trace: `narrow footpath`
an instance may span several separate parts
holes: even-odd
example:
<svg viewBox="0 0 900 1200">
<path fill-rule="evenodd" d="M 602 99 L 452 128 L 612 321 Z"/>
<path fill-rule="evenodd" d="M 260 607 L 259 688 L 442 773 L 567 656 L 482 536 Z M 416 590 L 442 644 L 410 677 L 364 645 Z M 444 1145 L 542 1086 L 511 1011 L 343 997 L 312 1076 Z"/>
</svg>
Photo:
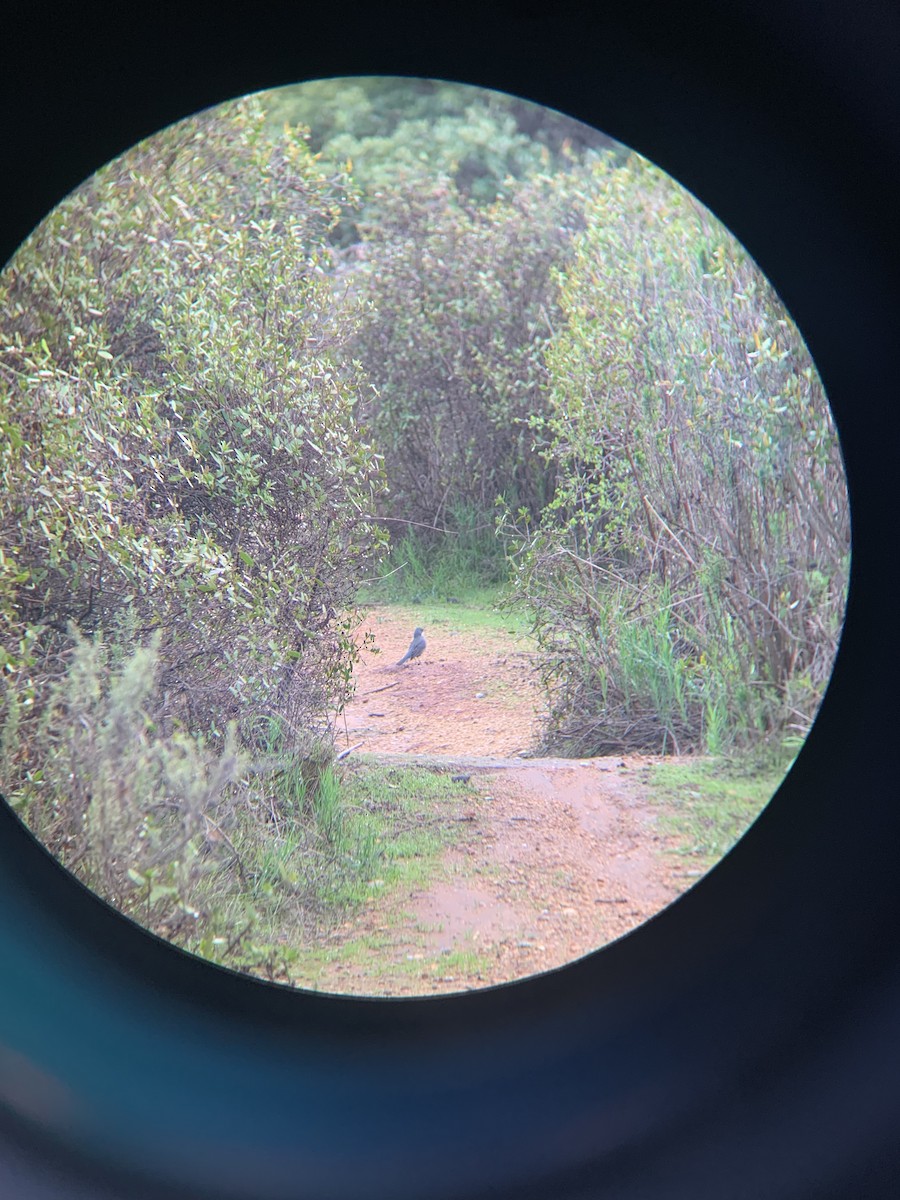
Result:
<svg viewBox="0 0 900 1200">
<path fill-rule="evenodd" d="M 622 936 L 658 912 L 697 880 L 668 851 L 675 844 L 657 829 L 658 810 L 646 798 L 646 778 L 652 759 L 633 757 L 578 760 L 522 757 L 535 742 L 540 698 L 528 647 L 510 633 L 427 629 L 428 649 L 422 658 L 399 668 L 394 665 L 408 646 L 412 630 L 391 610 L 375 609 L 359 633 L 373 632 L 378 653 L 364 652 L 356 672 L 357 696 L 347 711 L 339 745 L 397 763 L 439 766 L 467 775 L 475 793 L 449 818 L 460 824 L 460 836 L 425 889 L 410 894 L 380 897 L 331 935 L 336 944 L 345 939 L 373 945 L 372 956 L 333 962 L 313 980 L 297 980 L 326 991 L 371 995 L 403 995 L 445 993 L 512 981 L 564 965 Z"/>
</svg>

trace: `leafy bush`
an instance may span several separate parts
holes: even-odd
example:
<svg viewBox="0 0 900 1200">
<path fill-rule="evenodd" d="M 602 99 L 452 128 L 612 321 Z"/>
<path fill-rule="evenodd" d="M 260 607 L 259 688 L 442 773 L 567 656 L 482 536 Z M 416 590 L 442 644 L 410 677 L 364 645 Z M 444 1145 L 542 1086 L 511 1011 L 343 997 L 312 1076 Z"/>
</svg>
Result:
<svg viewBox="0 0 900 1200">
<path fill-rule="evenodd" d="M 270 977 L 283 977 L 294 947 L 341 916 L 347 900 L 372 873 L 379 853 L 371 830 L 354 820 L 328 755 L 253 759 L 238 749 L 233 727 L 217 749 L 199 734 L 163 733 L 150 716 L 161 681 L 158 632 L 145 646 L 136 643 L 134 627 L 126 617 L 110 642 L 73 632 L 64 675 L 53 684 L 40 719 L 23 748 L 14 706 L 0 725 L 0 785 L 19 814 L 63 864 L 108 902 L 150 929 L 210 959 Z M 42 764 L 24 779 L 16 766 L 23 751 Z"/>
<path fill-rule="evenodd" d="M 391 497 L 384 510 L 395 534 L 402 523 L 416 523 L 423 537 L 451 528 L 454 512 L 477 512 L 480 521 L 492 521 L 497 496 L 538 513 L 552 494 L 552 472 L 532 454 L 531 414 L 545 410 L 547 375 L 542 353 L 551 333 L 555 307 L 551 270 L 563 261 L 579 223 L 583 200 L 576 175 L 536 179 L 515 188 L 510 198 L 482 208 L 468 207 L 446 179 L 410 192 L 402 189 L 382 198 L 382 220 L 368 231 L 368 263 L 357 280 L 363 319 L 352 346 L 376 391 L 366 412 L 391 482 Z"/>
<path fill-rule="evenodd" d="M 759 270 L 716 220 L 663 173 L 636 157 L 625 164 L 596 165 L 588 223 L 561 283 L 562 323 L 547 351 L 552 410 L 531 423 L 557 481 L 556 493 L 538 522 L 525 512 L 507 514 L 507 532 L 517 531 L 517 593 L 532 609 L 554 707 L 549 741 L 578 753 L 722 748 L 809 726 L 829 677 L 842 621 L 849 565 L 849 514 L 840 451 L 822 387 L 799 333 Z"/>
<path fill-rule="evenodd" d="M 99 637 L 85 639 L 74 626 L 65 674 L 53 683 L 36 729 L 32 729 L 25 753 L 41 762 L 24 781 L 15 769 L 21 748 L 15 712 L 8 710 L 2 729 L 5 754 L 0 765 L 0 782 L 13 805 L 50 849 L 90 887 L 123 912 L 133 914 L 151 929 L 163 927 L 168 934 L 194 924 L 199 914 L 194 907 L 201 875 L 213 865 L 205 855 L 207 834 L 218 827 L 219 810 L 246 768 L 230 730 L 219 753 L 208 748 L 199 735 L 176 733 L 161 739 L 149 714 L 159 682 L 159 633 L 154 634 L 147 646 L 133 645 L 123 625 L 119 640 L 108 645 Z"/>
<path fill-rule="evenodd" d="M 301 137 L 270 142 L 259 105 L 241 101 L 173 126 L 110 164 L 64 201 L 21 248 L 0 285 L 0 480 L 0 664 L 4 681 L 0 712 L 16 707 L 19 725 L 36 720 L 73 644 L 69 622 L 87 634 L 109 630 L 127 604 L 140 641 L 157 634 L 161 684 L 147 703 L 163 735 L 180 729 L 221 740 L 232 719 L 246 741 L 275 719 L 296 740 L 322 729 L 347 692 L 353 652 L 347 608 L 382 536 L 368 518 L 381 488 L 379 464 L 361 429 L 358 402 L 363 380 L 335 354 L 349 331 L 332 302 L 327 277 L 327 238 L 345 199 L 342 182 L 322 175 Z"/>
</svg>

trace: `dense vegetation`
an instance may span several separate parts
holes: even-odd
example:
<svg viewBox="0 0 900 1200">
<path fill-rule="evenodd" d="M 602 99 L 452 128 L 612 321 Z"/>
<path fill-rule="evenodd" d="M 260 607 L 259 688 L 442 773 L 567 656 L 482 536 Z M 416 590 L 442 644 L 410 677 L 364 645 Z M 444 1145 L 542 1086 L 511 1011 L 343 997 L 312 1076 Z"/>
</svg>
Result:
<svg viewBox="0 0 900 1200">
<path fill-rule="evenodd" d="M 359 382 L 337 367 L 334 351 L 349 334 L 329 317 L 320 261 L 325 237 L 336 216 L 335 184 L 319 175 L 302 140 L 270 145 L 261 135 L 261 114 L 239 107 L 177 126 L 111 165 L 61 205 L 21 252 L 0 293 L 4 328 L 3 599 L 9 629 L 19 629 L 19 645 L 7 646 L 6 676 L 17 682 L 20 702 L 37 692 L 69 640 L 70 620 L 86 632 L 105 629 L 127 604 L 139 639 L 159 629 L 163 682 L 153 715 L 163 726 L 219 736 L 233 717 L 246 735 L 260 718 L 290 719 L 298 728 L 343 694 L 351 646 L 342 617 L 379 535 L 365 518 L 380 487 L 378 463 L 358 424 Z"/>
<path fill-rule="evenodd" d="M 558 306 L 552 272 L 563 264 L 577 230 L 583 226 L 583 198 L 572 175 L 556 179 L 540 176 L 512 188 L 510 198 L 482 208 L 467 206 L 447 179 L 383 203 L 382 218 L 367 240 L 368 265 L 356 286 L 365 315 L 351 345 L 374 388 L 367 412 L 391 485 L 384 512 L 393 520 L 416 522 L 421 527 L 463 529 L 472 511 L 490 525 L 497 498 L 537 516 L 553 494 L 553 473 L 531 454 L 530 416 L 545 408 L 549 382 L 545 356 Z"/>
<path fill-rule="evenodd" d="M 331 762 L 331 730 L 352 685 L 354 602 L 379 571 L 400 594 L 453 595 L 504 584 L 532 625 L 550 704 L 544 745 L 560 753 L 747 749 L 803 736 L 823 695 L 839 634 L 848 575 L 849 521 L 840 453 L 821 386 L 800 335 L 754 264 L 709 213 L 645 161 L 531 104 L 428 81 L 357 80 L 341 87 L 330 80 L 225 106 L 164 131 L 104 168 L 49 215 L 0 279 L 0 786 L 53 851 L 117 905 L 211 955 L 271 969 L 270 935 L 288 910 L 294 927 L 311 929 L 387 852 L 344 802 Z"/>
<path fill-rule="evenodd" d="M 161 806 L 143 844 L 170 843 L 177 823 L 178 854 L 147 849 L 147 863 L 178 863 L 196 852 L 201 809 L 222 824 L 214 787 L 202 803 L 191 800 L 192 765 L 211 750 L 221 755 L 216 788 L 232 779 L 230 745 L 309 761 L 347 694 L 352 660 L 351 611 L 359 577 L 378 548 L 381 534 L 367 516 L 382 486 L 379 463 L 358 421 L 361 382 L 334 354 L 350 334 L 330 308 L 322 264 L 343 197 L 341 181 L 321 174 L 301 137 L 264 137 L 262 109 L 247 102 L 185 122 L 144 143 L 101 171 L 50 215 L 6 272 L 0 293 L 3 407 L 0 589 L 3 741 L 2 784 L 53 846 L 63 844 L 119 898 L 145 859 L 133 838 L 152 793 Z M 110 855 L 105 839 L 120 825 L 130 831 L 130 851 Z M 102 647 L 127 664 L 127 688 L 103 667 Z M 132 722 L 144 754 L 115 736 L 120 721 Z M 88 672 L 80 637 L 94 638 L 99 659 Z M 69 743 L 68 774 L 58 775 L 58 747 Z M 153 644 L 154 671 L 140 658 Z"/>
<path fill-rule="evenodd" d="M 718 222 L 662 173 L 636 157 L 624 164 L 604 163 L 595 168 L 587 225 L 560 280 L 563 320 L 545 356 L 550 383 L 548 415 L 536 413 L 531 425 L 557 480 L 555 494 L 537 522 L 521 510 L 516 518 L 517 592 L 534 614 L 542 667 L 554 703 L 548 738 L 553 745 L 580 754 L 749 747 L 772 735 L 805 734 L 827 683 L 841 627 L 849 567 L 849 514 L 838 443 L 820 383 L 802 339 L 758 269 Z"/>
</svg>

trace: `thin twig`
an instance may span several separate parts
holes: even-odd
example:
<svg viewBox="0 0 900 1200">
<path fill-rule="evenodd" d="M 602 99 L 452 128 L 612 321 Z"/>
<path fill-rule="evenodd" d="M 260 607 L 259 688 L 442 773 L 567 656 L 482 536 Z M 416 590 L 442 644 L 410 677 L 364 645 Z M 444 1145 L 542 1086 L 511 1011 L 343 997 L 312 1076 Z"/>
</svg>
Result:
<svg viewBox="0 0 900 1200">
<path fill-rule="evenodd" d="M 251 921 L 239 934 L 238 932 L 227 946 L 224 957 L 229 957 L 251 931 L 253 926 Z"/>
<path fill-rule="evenodd" d="M 226 843 L 234 855 L 237 867 L 242 880 L 246 885 L 247 879 L 241 857 L 230 838 L 224 831 L 219 824 L 206 814 L 203 814 L 206 822 L 215 829 L 218 834 Z"/>
<path fill-rule="evenodd" d="M 362 583 L 366 584 L 370 584 L 379 582 L 402 570 L 410 564 L 405 562 L 385 573 L 385 575 L 376 577 L 369 577 L 362 580 Z"/>
<path fill-rule="evenodd" d="M 688 561 L 696 571 L 697 565 L 694 559 L 678 537 L 653 506 L 648 497 L 643 496 L 642 499 L 653 514 L 663 527 L 669 534 L 679 547 Z"/>
<path fill-rule="evenodd" d="M 394 523 L 420 527 L 447 534 L 452 534 L 459 535 L 459 531 L 450 529 L 430 523 L 421 522 L 405 519 L 382 516 L 378 516 L 365 513 L 361 515 L 362 519 L 369 520 L 379 523 Z"/>
</svg>

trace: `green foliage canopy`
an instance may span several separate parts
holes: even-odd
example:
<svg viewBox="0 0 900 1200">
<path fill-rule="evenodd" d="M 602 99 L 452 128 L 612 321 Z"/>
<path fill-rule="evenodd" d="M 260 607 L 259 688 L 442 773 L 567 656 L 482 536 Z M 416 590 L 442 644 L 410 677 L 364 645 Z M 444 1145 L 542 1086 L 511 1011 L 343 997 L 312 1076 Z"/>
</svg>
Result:
<svg viewBox="0 0 900 1200">
<path fill-rule="evenodd" d="M 395 190 L 400 179 L 412 187 L 430 185 L 436 177 L 447 176 L 467 202 L 486 205 L 509 194 L 513 181 L 569 167 L 573 158 L 616 146 L 609 138 L 550 109 L 507 94 L 439 80 L 392 77 L 359 77 L 316 80 L 262 94 L 270 125 L 298 124 L 310 130 L 310 146 L 332 171 L 350 162 L 355 182 L 363 193 L 368 221 L 379 218 L 382 196 Z"/>
</svg>

